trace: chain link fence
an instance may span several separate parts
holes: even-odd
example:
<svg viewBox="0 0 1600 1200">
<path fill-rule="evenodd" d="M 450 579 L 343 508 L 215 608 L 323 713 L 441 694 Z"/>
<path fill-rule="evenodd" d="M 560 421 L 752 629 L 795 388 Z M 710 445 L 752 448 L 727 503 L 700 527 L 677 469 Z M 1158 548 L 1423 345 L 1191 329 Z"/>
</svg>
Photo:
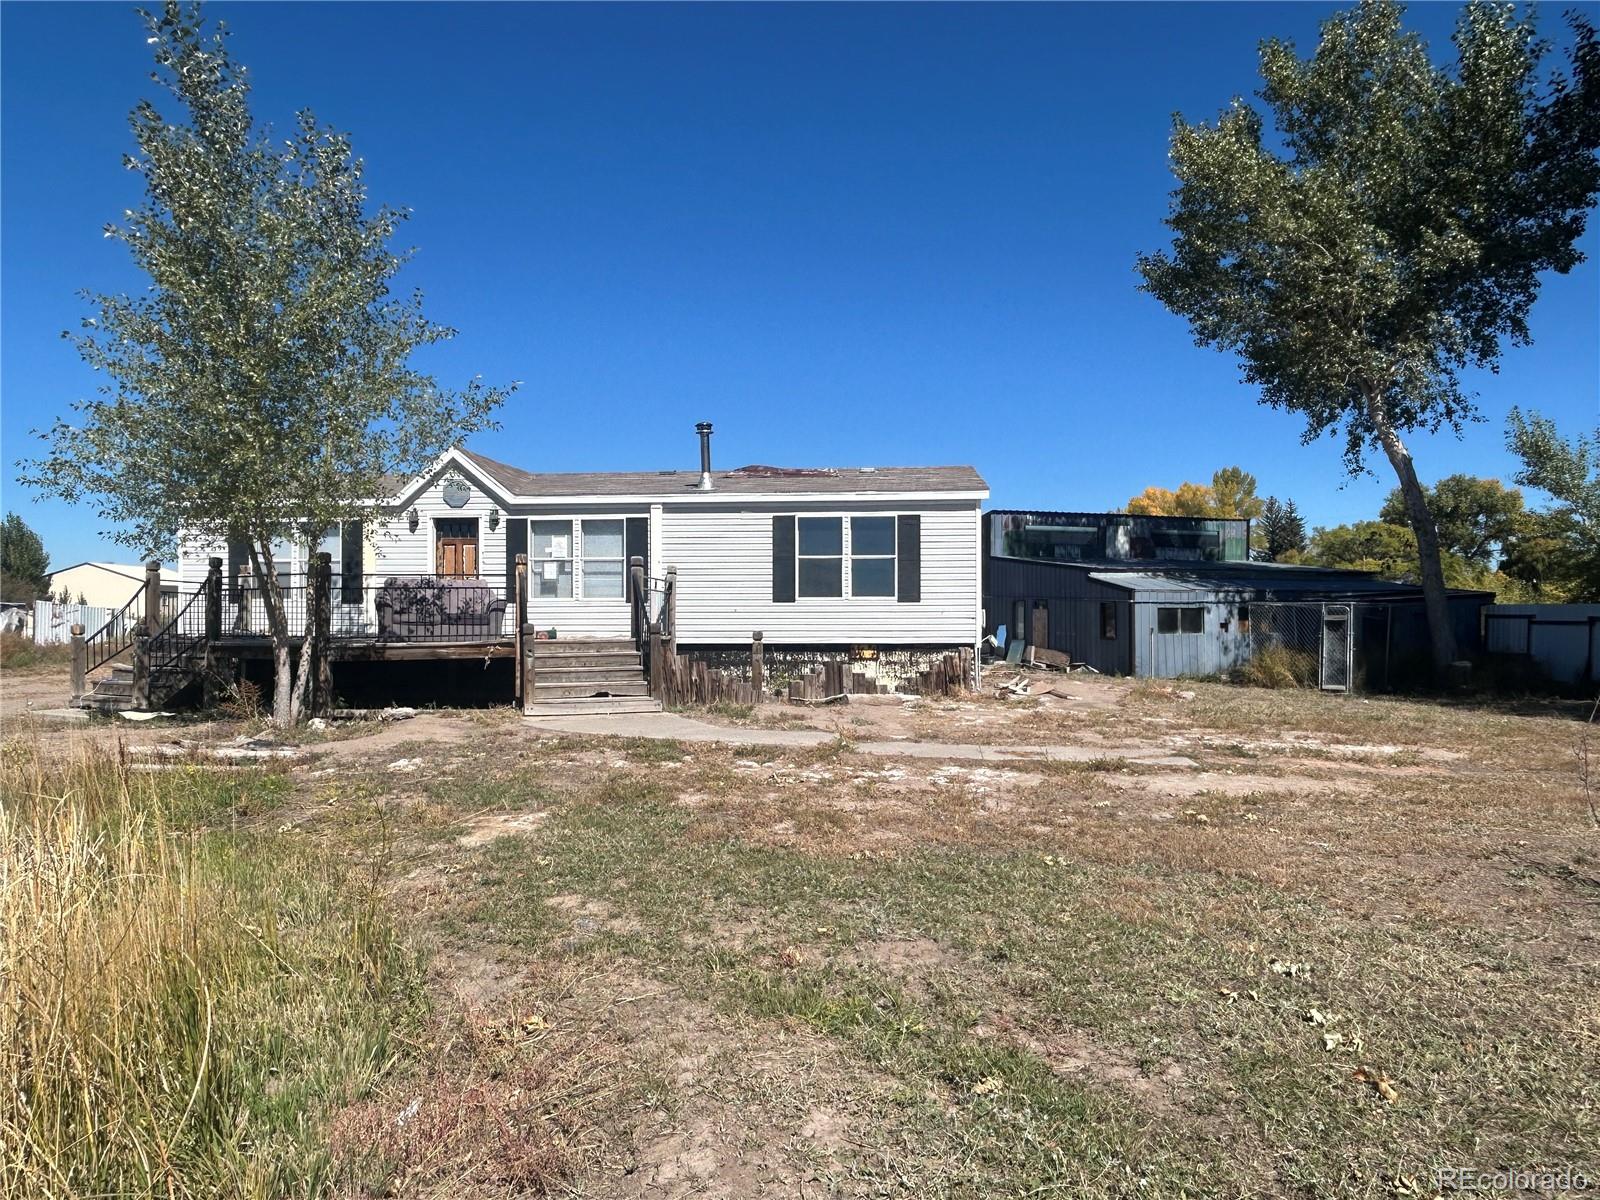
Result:
<svg viewBox="0 0 1600 1200">
<path fill-rule="evenodd" d="M 1419 667 L 1408 636 L 1403 653 L 1396 650 L 1397 605 L 1383 602 L 1257 602 L 1249 606 L 1249 660 L 1240 668 L 1246 677 L 1265 685 L 1313 687 L 1328 691 L 1385 691 L 1411 682 Z M 1407 605 L 1398 620 L 1414 620 Z"/>
</svg>

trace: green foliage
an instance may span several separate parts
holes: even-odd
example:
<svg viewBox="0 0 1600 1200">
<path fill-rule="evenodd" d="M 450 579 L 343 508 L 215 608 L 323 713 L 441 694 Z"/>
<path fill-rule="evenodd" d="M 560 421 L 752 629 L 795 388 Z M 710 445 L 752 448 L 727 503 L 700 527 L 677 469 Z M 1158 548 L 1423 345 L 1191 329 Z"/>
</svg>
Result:
<svg viewBox="0 0 1600 1200">
<path fill-rule="evenodd" d="M 1386 579 L 1411 584 L 1420 582 L 1421 566 L 1415 534 L 1409 527 L 1385 521 L 1363 521 L 1350 524 L 1316 529 L 1305 554 L 1298 559 L 1309 565 L 1368 571 Z M 1503 602 L 1519 602 L 1537 598 L 1520 578 L 1446 550 L 1440 557 L 1445 584 L 1450 588 L 1489 591 Z"/>
<path fill-rule="evenodd" d="M 1261 46 L 1262 98 L 1278 134 L 1269 142 L 1264 114 L 1239 98 L 1211 126 L 1176 119 L 1170 157 L 1178 182 L 1167 223 L 1175 235 L 1171 250 L 1139 257 L 1143 288 L 1188 322 L 1198 343 L 1234 353 L 1264 403 L 1303 415 L 1306 440 L 1342 432 L 1347 466 L 1359 472 L 1369 449 L 1381 448 L 1408 494 L 1410 521 L 1421 548 L 1437 664 L 1452 656 L 1436 537 L 1402 435 L 1413 430 L 1461 429 L 1476 413 L 1458 373 L 1496 364 L 1504 342 L 1528 342 L 1528 315 L 1544 271 L 1567 272 L 1583 258 L 1576 245 L 1600 185 L 1600 48 L 1590 21 L 1575 13 L 1572 75 L 1538 79 L 1548 47 L 1514 6 L 1475 2 L 1464 7 L 1456 25 L 1454 69 L 1435 67 L 1421 39 L 1402 30 L 1402 8 L 1391 0 L 1369 0 L 1326 21 L 1312 57 L 1302 60 L 1288 43 L 1270 39 Z"/>
<path fill-rule="evenodd" d="M 180 529 L 220 537 L 246 535 L 263 546 L 359 513 L 359 503 L 385 497 L 384 476 L 420 469 L 456 437 L 484 426 L 504 393 L 475 383 L 453 394 L 407 365 L 412 352 L 453 336 L 423 316 L 419 298 L 393 296 L 390 284 L 408 255 L 389 246 L 406 214 L 385 206 L 369 213 L 362 167 L 347 138 L 301 111 L 292 138 L 275 140 L 252 124 L 245 71 L 228 56 L 224 29 L 205 33 L 197 8 L 170 2 L 159 16 L 144 14 L 160 81 L 188 118 L 171 123 L 146 99 L 130 116 L 138 151 L 125 162 L 146 181 L 146 201 L 104 232 L 124 244 L 152 287 L 144 295 L 101 295 L 75 343 L 86 362 L 109 378 L 100 398 L 77 403 L 75 422 L 58 422 L 47 435 L 50 455 L 30 465 L 30 483 L 70 501 L 94 499 L 104 517 L 125 526 L 118 539 L 144 553 L 172 550 Z"/>
<path fill-rule="evenodd" d="M 47 595 L 49 558 L 37 533 L 16 513 L 7 513 L 0 527 L 0 601 L 29 602 Z"/>
<path fill-rule="evenodd" d="M 1369 571 L 1385 578 L 1415 584 L 1419 575 L 1416 535 L 1408 528 L 1380 521 L 1363 521 L 1345 525 L 1316 528 L 1303 561 L 1312 565 Z"/>
<path fill-rule="evenodd" d="M 1351 467 L 1357 466 L 1383 426 L 1399 429 L 1460 427 L 1474 412 L 1457 379 L 1459 368 L 1494 364 L 1504 339 L 1528 341 L 1526 318 L 1543 271 L 1567 272 L 1583 258 L 1576 244 L 1600 184 L 1600 52 L 1588 21 L 1575 15 L 1574 81 L 1553 77 L 1541 92 L 1537 77 L 1547 46 L 1511 7 L 1474 2 L 1462 10 L 1455 37 L 1459 60 L 1453 72 L 1433 66 L 1422 40 L 1402 30 L 1399 4 L 1375 0 L 1331 17 L 1310 60 L 1300 60 L 1291 44 L 1270 39 L 1261 46 L 1262 95 L 1282 139 L 1282 156 L 1265 145 L 1263 115 L 1239 99 L 1211 126 L 1176 120 L 1171 157 L 1179 182 L 1168 223 L 1176 235 L 1172 252 L 1140 256 L 1144 288 L 1189 321 L 1200 343 L 1234 351 L 1266 403 L 1304 414 L 1310 438 L 1343 426 Z"/>
<path fill-rule="evenodd" d="M 1214 473 L 1211 485 L 1213 504 L 1213 515 L 1220 517 L 1254 519 L 1261 515 L 1264 503 L 1257 495 L 1257 482 L 1255 476 L 1244 471 L 1239 466 L 1228 466 Z"/>
<path fill-rule="evenodd" d="M 1600 600 L 1600 432 L 1565 440 L 1550 419 L 1512 409 L 1508 426 L 1508 446 L 1524 463 L 1516 481 L 1549 494 L 1555 502 L 1548 510 L 1527 515 L 1523 534 L 1505 556 L 1503 570 L 1524 581 L 1543 598 L 1590 602 Z"/>
<path fill-rule="evenodd" d="M 1285 561 L 1288 556 L 1303 554 L 1307 547 L 1308 540 L 1304 521 L 1294 501 L 1281 502 L 1275 497 L 1269 497 L 1265 502 L 1257 522 L 1257 528 L 1266 557 L 1273 561 Z"/>
<path fill-rule="evenodd" d="M 1518 489 L 1505 487 L 1499 480 L 1455 474 L 1441 479 L 1434 487 L 1422 489 L 1438 528 L 1441 550 L 1485 567 L 1494 563 L 1507 547 L 1515 542 L 1524 527 L 1525 513 L 1523 496 Z M 1380 520 L 1395 525 L 1408 525 L 1403 495 L 1396 488 L 1387 498 L 1380 512 Z"/>
<path fill-rule="evenodd" d="M 388 496 L 387 477 L 418 472 L 452 442 L 487 426 L 507 391 L 474 381 L 455 393 L 409 365 L 414 351 L 448 340 L 454 332 L 425 318 L 418 295 L 396 296 L 390 286 L 409 254 L 390 245 L 406 213 L 368 205 L 362 165 L 347 137 L 300 111 L 291 137 L 275 139 L 252 123 L 245 70 L 228 55 L 225 29 L 205 32 L 197 6 L 170 1 L 159 15 L 143 13 L 160 83 L 187 117 L 172 121 L 143 99 L 129 118 L 138 150 L 124 162 L 146 182 L 145 201 L 104 232 L 125 245 L 150 286 L 136 295 L 101 295 L 74 342 L 85 361 L 108 380 L 98 398 L 77 402 L 74 421 L 59 421 L 45 435 L 49 453 L 25 465 L 24 482 L 70 502 L 93 501 L 104 518 L 122 527 L 114 536 L 145 554 L 170 554 L 180 533 L 248 540 L 262 578 L 282 678 L 287 674 L 289 636 L 275 582 L 271 549 L 275 540 L 306 538 Z"/>
</svg>

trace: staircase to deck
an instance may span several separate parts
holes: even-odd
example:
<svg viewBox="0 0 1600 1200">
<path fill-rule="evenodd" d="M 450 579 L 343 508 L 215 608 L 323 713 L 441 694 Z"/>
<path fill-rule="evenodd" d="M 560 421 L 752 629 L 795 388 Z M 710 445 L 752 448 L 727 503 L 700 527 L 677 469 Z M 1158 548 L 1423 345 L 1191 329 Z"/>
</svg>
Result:
<svg viewBox="0 0 1600 1200">
<path fill-rule="evenodd" d="M 203 638 L 170 636 L 163 662 L 150 668 L 148 710 L 160 710 L 186 689 L 198 682 L 205 658 L 205 642 Z M 72 706 L 107 713 L 135 709 L 134 668 L 131 663 L 112 663 L 109 672 L 92 680 L 91 690 L 71 701 Z"/>
<path fill-rule="evenodd" d="M 662 711 L 660 702 L 650 696 L 640 651 L 632 639 L 601 639 L 531 640 L 531 626 L 526 644 L 531 647 L 531 677 L 526 688 L 524 713 L 531 716 L 594 715 L 654 712 Z"/>
</svg>

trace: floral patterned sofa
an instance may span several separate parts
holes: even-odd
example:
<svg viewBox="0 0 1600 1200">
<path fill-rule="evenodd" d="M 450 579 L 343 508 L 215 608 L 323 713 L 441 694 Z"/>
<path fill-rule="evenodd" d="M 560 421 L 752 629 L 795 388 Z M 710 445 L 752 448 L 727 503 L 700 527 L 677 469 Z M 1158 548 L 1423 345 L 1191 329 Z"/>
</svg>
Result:
<svg viewBox="0 0 1600 1200">
<path fill-rule="evenodd" d="M 475 578 L 427 577 L 387 577 L 375 597 L 378 635 L 381 640 L 410 641 L 482 641 L 500 638 L 507 604 L 498 589 Z"/>
</svg>

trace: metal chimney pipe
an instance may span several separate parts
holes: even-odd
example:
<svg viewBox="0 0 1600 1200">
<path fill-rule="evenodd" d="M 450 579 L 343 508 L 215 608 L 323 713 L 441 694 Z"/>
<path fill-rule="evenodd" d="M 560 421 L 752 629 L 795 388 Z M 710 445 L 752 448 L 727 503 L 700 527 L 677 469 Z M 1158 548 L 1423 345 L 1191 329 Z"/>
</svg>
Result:
<svg viewBox="0 0 1600 1200">
<path fill-rule="evenodd" d="M 701 475 L 699 489 L 703 491 L 709 491 L 713 488 L 711 473 L 711 449 L 710 444 L 713 427 L 710 422 L 701 422 L 696 424 L 696 431 L 699 436 L 700 442 Z"/>
</svg>

